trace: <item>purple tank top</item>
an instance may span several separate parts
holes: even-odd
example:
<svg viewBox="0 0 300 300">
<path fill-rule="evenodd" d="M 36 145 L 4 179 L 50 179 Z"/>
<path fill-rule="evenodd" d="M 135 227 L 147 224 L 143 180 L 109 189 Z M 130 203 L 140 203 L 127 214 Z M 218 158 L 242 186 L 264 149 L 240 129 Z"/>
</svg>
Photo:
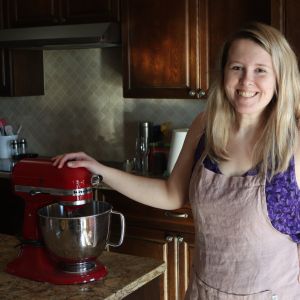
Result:
<svg viewBox="0 0 300 300">
<path fill-rule="evenodd" d="M 295 164 L 294 157 L 292 157 L 287 170 L 274 176 L 271 181 L 266 181 L 265 190 L 268 214 L 273 227 L 282 233 L 290 235 L 290 236 L 295 242 L 300 244 L 300 191 L 296 180 L 295 171 Z M 216 173 L 221 174 L 217 164 L 214 162 L 207 156 L 204 160 L 204 167 Z M 203 135 L 200 139 L 195 155 L 195 162 L 199 159 L 204 149 L 204 145 L 205 139 Z M 257 174 L 257 168 L 254 168 L 245 173 L 243 176 L 252 176 Z"/>
</svg>

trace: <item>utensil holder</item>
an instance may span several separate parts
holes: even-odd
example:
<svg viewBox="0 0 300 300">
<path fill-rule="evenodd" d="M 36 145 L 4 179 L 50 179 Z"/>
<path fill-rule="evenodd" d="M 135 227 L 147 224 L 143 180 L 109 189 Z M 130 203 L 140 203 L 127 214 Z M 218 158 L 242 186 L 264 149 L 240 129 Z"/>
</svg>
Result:
<svg viewBox="0 0 300 300">
<path fill-rule="evenodd" d="M 0 136 L 0 158 L 3 159 L 11 158 L 12 156 L 11 140 L 15 140 L 19 137 L 16 135 L 12 135 L 8 136 Z"/>
</svg>

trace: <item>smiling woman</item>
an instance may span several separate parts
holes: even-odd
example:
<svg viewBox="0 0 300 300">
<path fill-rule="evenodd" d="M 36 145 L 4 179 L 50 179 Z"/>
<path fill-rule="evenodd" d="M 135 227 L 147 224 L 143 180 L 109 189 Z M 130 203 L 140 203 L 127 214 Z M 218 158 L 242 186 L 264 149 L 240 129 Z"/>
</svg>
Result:
<svg viewBox="0 0 300 300">
<path fill-rule="evenodd" d="M 220 64 L 220 74 L 210 91 L 206 111 L 198 115 L 189 129 L 177 161 L 167 180 L 137 176 L 105 166 L 83 152 L 55 156 L 53 164 L 60 168 L 66 163 L 73 168 L 86 166 L 91 172 L 103 175 L 103 181 L 115 190 L 136 201 L 154 207 L 165 209 L 178 209 L 189 199 L 193 214 L 195 229 L 195 240 L 194 263 L 188 290 L 186 296 L 186 300 L 233 300 L 244 299 L 259 300 L 272 299 L 289 300 L 300 299 L 300 286 L 298 282 L 299 264 L 297 246 L 300 242 L 300 154 L 300 136 L 298 127 L 300 95 L 300 80 L 296 56 L 281 33 L 272 27 L 257 22 L 240 30 L 226 43 L 223 49 Z"/>
</svg>

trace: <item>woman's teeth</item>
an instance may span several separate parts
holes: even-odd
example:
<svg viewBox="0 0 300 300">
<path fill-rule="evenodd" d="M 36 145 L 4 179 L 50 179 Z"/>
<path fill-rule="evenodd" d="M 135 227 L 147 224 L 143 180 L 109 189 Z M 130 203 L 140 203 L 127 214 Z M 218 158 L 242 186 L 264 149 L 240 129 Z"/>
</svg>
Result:
<svg viewBox="0 0 300 300">
<path fill-rule="evenodd" d="M 239 96 L 251 98 L 249 97 L 253 97 L 256 93 L 257 92 L 247 91 L 242 91 L 238 90 L 237 92 Z"/>
</svg>

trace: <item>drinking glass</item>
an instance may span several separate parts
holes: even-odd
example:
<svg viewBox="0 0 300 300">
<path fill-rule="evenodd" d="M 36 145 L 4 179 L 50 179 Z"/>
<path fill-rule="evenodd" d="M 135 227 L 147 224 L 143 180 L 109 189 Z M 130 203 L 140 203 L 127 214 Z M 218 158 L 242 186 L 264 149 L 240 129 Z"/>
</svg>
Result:
<svg viewBox="0 0 300 300">
<path fill-rule="evenodd" d="M 146 174 L 148 171 L 148 157 L 149 151 L 148 142 L 146 138 L 144 137 L 138 137 L 136 140 L 136 151 L 137 167 L 138 171 L 143 172 L 141 173 Z"/>
</svg>

